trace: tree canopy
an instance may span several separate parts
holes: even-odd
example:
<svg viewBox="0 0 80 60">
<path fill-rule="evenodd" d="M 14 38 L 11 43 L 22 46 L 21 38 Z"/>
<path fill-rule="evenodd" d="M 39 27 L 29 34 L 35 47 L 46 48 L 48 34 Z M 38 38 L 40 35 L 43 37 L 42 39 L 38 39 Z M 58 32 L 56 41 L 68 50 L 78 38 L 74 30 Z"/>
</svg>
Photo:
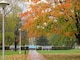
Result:
<svg viewBox="0 0 80 60">
<path fill-rule="evenodd" d="M 74 11 L 74 5 L 72 0 L 65 0 L 67 1 L 55 3 L 55 7 L 51 4 L 53 3 L 46 3 L 42 2 L 37 4 L 32 5 L 34 4 L 30 5 L 31 10 L 29 11 L 27 11 L 20 15 L 21 18 L 25 17 L 25 25 L 24 23 L 22 28 L 26 30 L 28 32 L 29 36 L 34 36 L 38 35 L 36 36 L 47 35 L 48 36 L 54 34 L 55 33 L 62 34 L 66 36 L 71 38 L 75 38 L 75 34 L 77 31 L 76 24 L 74 23 L 76 23 Z"/>
</svg>

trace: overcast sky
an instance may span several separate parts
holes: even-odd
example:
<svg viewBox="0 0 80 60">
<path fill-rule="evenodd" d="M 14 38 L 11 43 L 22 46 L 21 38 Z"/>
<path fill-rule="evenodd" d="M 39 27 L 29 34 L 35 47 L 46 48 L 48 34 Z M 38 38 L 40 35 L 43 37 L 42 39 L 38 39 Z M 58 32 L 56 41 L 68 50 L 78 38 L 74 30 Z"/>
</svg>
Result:
<svg viewBox="0 0 80 60">
<path fill-rule="evenodd" d="M 19 6 L 22 8 L 22 12 L 26 12 L 24 11 L 29 10 L 29 4 L 30 6 L 31 2 L 19 2 Z M 46 2 L 46 0 L 42 0 L 40 1 Z"/>
</svg>

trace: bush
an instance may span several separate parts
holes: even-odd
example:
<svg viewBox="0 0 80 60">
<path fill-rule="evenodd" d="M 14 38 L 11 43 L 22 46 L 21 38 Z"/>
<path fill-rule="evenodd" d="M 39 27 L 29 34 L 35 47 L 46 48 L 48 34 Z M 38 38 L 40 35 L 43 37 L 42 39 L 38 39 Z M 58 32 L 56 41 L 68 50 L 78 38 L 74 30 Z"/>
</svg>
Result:
<svg viewBox="0 0 80 60">
<path fill-rule="evenodd" d="M 24 49 L 28 50 L 28 47 L 21 47 L 21 50 L 26 50 Z M 7 46 L 6 45 L 5 50 L 11 50 L 9 46 Z M 2 46 L 0 46 L 0 50 L 2 50 Z M 13 51 L 15 49 L 14 47 Z"/>
<path fill-rule="evenodd" d="M 21 50 L 26 50 L 24 49 L 28 50 L 28 47 L 21 47 Z"/>
<path fill-rule="evenodd" d="M 0 50 L 2 50 L 2 46 L 0 46 Z"/>
<path fill-rule="evenodd" d="M 8 45 L 7 47 L 6 45 L 5 50 L 10 50 Z M 0 46 L 0 50 L 2 50 L 2 46 Z"/>
<path fill-rule="evenodd" d="M 73 48 L 69 46 L 65 47 L 60 46 L 62 47 L 56 46 L 58 47 L 52 47 L 52 50 L 68 50 Z"/>
</svg>

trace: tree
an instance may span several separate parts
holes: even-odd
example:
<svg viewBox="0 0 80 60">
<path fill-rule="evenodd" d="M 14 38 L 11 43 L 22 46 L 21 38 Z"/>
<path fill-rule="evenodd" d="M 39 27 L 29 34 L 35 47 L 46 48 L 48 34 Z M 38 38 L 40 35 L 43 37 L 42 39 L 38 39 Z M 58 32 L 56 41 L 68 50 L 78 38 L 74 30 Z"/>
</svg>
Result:
<svg viewBox="0 0 80 60">
<path fill-rule="evenodd" d="M 80 36 L 79 38 L 80 30 L 80 26 L 79 28 L 80 22 L 79 24 L 80 17 L 79 19 L 80 15 L 79 13 L 80 11 L 80 7 L 79 9 L 80 5 L 80 1 L 78 0 L 73 0 L 75 1 L 69 0 L 65 0 L 64 2 L 60 2 L 60 4 L 56 6 L 53 12 L 53 14 L 56 18 L 57 16 L 58 21 L 59 19 L 60 25 L 60 26 L 63 25 L 63 29 L 62 32 L 63 34 L 71 39 L 73 39 L 77 38 L 79 40 L 77 41 L 79 45 L 80 43 Z"/>
<path fill-rule="evenodd" d="M 74 42 L 76 41 L 74 41 L 68 37 L 60 34 L 55 33 L 57 34 L 53 34 L 49 39 L 49 44 L 53 45 L 54 46 L 68 46 L 73 47 L 74 46 Z"/>
<path fill-rule="evenodd" d="M 19 20 L 19 16 L 18 16 L 21 11 L 21 9 L 19 5 L 17 5 L 19 1 L 17 0 L 12 1 L 10 0 L 7 1 L 11 4 L 5 8 L 5 45 L 8 46 L 12 44 L 14 44 L 15 36 L 14 32 L 15 30 L 16 25 L 20 19 Z M 2 32 L 2 27 L 1 29 L 2 21 L 1 23 L 2 19 L 1 16 L 2 18 L 2 12 L 1 14 L 0 12 L 0 35 Z M 0 44 L 2 44 L 1 39 L 0 37 Z M 16 1 L 16 3 L 14 2 Z M 1 38 L 1 34 L 0 36 Z M 1 12 L 1 9 L 0 11 Z"/>
<path fill-rule="evenodd" d="M 63 36 L 69 38 L 69 40 L 72 39 L 70 40 L 75 40 L 76 38 L 75 34 L 78 32 L 79 26 L 76 22 L 78 21 L 74 19 L 76 18 L 75 17 L 74 6 L 73 1 L 71 0 L 67 0 L 63 1 L 59 0 L 61 1 L 55 3 L 55 7 L 51 4 L 53 3 L 45 3 L 43 2 L 31 5 L 30 4 L 30 9 L 32 10 L 28 11 L 27 11 L 20 15 L 21 18 L 24 18 L 25 16 L 25 22 L 24 20 L 25 24 L 24 23 L 22 29 L 27 31 L 28 32 L 28 36 L 31 37 L 33 36 L 38 37 L 44 35 L 46 35 L 48 38 L 52 35 L 57 33 L 58 34 L 62 36 L 61 39 L 62 37 L 61 41 L 63 38 Z M 75 6 L 77 6 L 79 7 L 79 3 L 77 1 L 77 5 L 75 3 Z M 76 23 L 78 25 L 78 29 L 76 25 Z M 78 9 L 77 7 L 76 10 Z"/>
<path fill-rule="evenodd" d="M 0 46 L 1 44 L 2 40 L 1 42 L 2 37 L 1 34 L 2 36 L 1 32 L 2 26 L 1 21 L 2 23 L 1 18 L 1 12 L 0 15 Z"/>
<path fill-rule="evenodd" d="M 77 42 L 78 42 L 78 44 L 80 44 L 80 42 L 79 42 L 80 41 L 79 34 L 80 32 L 79 32 L 80 30 L 79 30 L 79 20 L 80 20 L 79 16 L 80 15 L 79 12 L 80 10 L 79 7 L 80 7 L 80 4 L 79 4 L 80 2 L 79 0 L 74 0 L 73 2 L 72 0 L 66 0 L 65 2 L 62 2 L 54 8 L 53 14 L 57 18 L 57 20 L 59 20 L 59 24 L 60 24 L 59 26 L 60 26 L 60 28 L 62 27 L 62 31 L 61 31 L 62 33 L 61 34 L 63 34 L 66 37 L 68 38 L 68 42 L 71 42 L 67 44 L 72 44 L 73 45 L 76 39 L 76 38 L 79 40 Z M 57 41 L 53 39 L 54 41 Z M 61 29 L 60 29 L 61 30 Z M 60 40 L 59 40 L 60 41 Z"/>
<path fill-rule="evenodd" d="M 36 36 L 34 37 L 39 36 L 43 35 L 43 32 L 45 35 L 45 30 L 44 29 L 45 25 L 44 22 L 45 24 L 48 19 L 49 11 L 48 14 L 46 8 L 49 8 L 50 5 L 42 2 L 42 3 L 37 4 L 35 5 L 31 5 L 31 10 L 29 11 L 27 11 L 20 15 L 21 18 L 27 17 L 26 18 L 25 22 L 24 20 L 25 24 L 24 23 L 22 29 L 25 29 L 28 33 L 28 35 L 29 37 Z M 47 20 L 46 21 L 46 19 L 47 19 Z M 39 27 L 41 28 L 38 28 Z M 37 33 L 38 33 L 38 34 L 37 35 Z"/>
<path fill-rule="evenodd" d="M 80 5 L 80 0 L 74 0 L 73 2 L 74 10 L 75 18 L 76 22 L 77 32 L 75 35 L 77 36 L 75 37 L 79 40 L 77 41 L 79 45 L 80 43 L 80 36 L 79 38 L 80 34 L 80 22 L 79 24 L 80 20 L 80 7 L 79 9 Z"/>
<path fill-rule="evenodd" d="M 42 36 L 36 39 L 36 45 L 44 46 L 49 45 L 48 39 L 44 36 Z"/>
<path fill-rule="evenodd" d="M 21 31 L 22 35 L 22 39 L 21 44 L 23 45 L 28 44 L 28 39 L 26 31 Z"/>
</svg>

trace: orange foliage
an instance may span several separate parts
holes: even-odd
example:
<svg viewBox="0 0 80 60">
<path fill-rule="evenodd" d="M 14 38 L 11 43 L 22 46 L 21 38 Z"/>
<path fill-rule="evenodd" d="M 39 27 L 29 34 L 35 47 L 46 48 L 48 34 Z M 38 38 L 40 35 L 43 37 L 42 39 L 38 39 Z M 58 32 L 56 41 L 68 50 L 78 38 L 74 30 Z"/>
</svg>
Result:
<svg viewBox="0 0 80 60">
<path fill-rule="evenodd" d="M 35 36 L 36 37 L 40 36 L 44 34 L 44 35 L 48 35 L 52 33 L 56 33 L 61 34 L 63 33 L 63 28 L 58 29 L 57 27 L 56 29 L 56 27 L 60 25 L 60 26 L 64 26 L 62 25 L 57 22 L 53 24 L 54 25 L 50 27 L 50 31 L 48 32 L 44 31 L 47 29 L 38 29 L 36 28 L 38 24 L 39 25 L 43 26 L 43 23 L 46 22 L 47 22 L 47 26 L 49 26 L 51 22 L 53 22 L 54 19 L 60 17 L 64 16 L 62 17 L 67 18 L 69 18 L 67 17 L 73 16 L 73 12 L 71 12 L 72 2 L 72 0 L 66 0 L 66 2 L 56 6 L 54 9 L 51 4 L 45 4 L 47 3 L 42 4 L 44 3 L 32 5 L 31 6 L 30 5 L 31 9 L 30 11 L 23 12 L 25 13 L 20 14 L 20 18 L 26 17 L 26 21 L 25 22 L 27 23 L 24 24 L 22 29 L 24 29 L 28 32 L 28 36 L 30 37 Z M 68 36 L 74 35 L 70 32 L 65 32 L 64 35 L 70 37 Z M 55 18 L 50 19 L 46 18 L 49 16 L 45 17 L 47 15 L 52 15 L 54 17 L 55 15 Z M 53 9 L 49 12 L 47 11 L 46 13 L 46 9 L 49 8 Z M 37 2 L 41 0 L 32 0 L 33 2 Z M 58 0 L 55 0 L 55 2 L 58 2 Z M 78 0 L 74 0 L 76 1 Z M 55 24 L 55 27 L 54 26 Z"/>
<path fill-rule="evenodd" d="M 35 3 L 39 1 L 42 1 L 40 0 L 30 0 Z M 29 3 L 29 0 L 25 0 L 28 1 Z"/>
<path fill-rule="evenodd" d="M 54 0 L 55 3 L 59 2 L 57 1 L 59 0 Z"/>
<path fill-rule="evenodd" d="M 57 17 L 60 16 L 64 15 L 66 12 L 67 14 L 67 12 L 72 6 L 72 2 L 65 2 L 67 3 L 56 6 L 53 12 L 53 15 Z"/>
<path fill-rule="evenodd" d="M 37 2 L 41 0 L 32 0 L 32 2 L 36 3 Z"/>
<path fill-rule="evenodd" d="M 37 33 L 35 32 L 36 30 L 35 26 L 36 28 L 34 21 L 35 21 L 35 17 L 36 18 L 43 15 L 44 13 L 41 11 L 44 10 L 48 7 L 50 6 L 46 4 L 41 6 L 42 5 L 35 4 L 37 5 L 31 5 L 31 11 L 27 11 L 21 14 L 20 17 L 21 18 L 26 17 L 26 21 L 24 22 L 27 22 L 23 25 L 23 29 L 25 29 L 28 33 L 29 38 L 30 36 L 39 36 L 43 33 L 39 32 L 41 33 L 38 32 Z M 41 21 L 39 21 L 43 23 L 45 21 L 43 20 Z M 37 34 L 38 33 L 38 35 Z"/>
<path fill-rule="evenodd" d="M 64 35 L 68 37 L 74 37 L 74 33 L 70 32 L 65 32 Z"/>
</svg>

